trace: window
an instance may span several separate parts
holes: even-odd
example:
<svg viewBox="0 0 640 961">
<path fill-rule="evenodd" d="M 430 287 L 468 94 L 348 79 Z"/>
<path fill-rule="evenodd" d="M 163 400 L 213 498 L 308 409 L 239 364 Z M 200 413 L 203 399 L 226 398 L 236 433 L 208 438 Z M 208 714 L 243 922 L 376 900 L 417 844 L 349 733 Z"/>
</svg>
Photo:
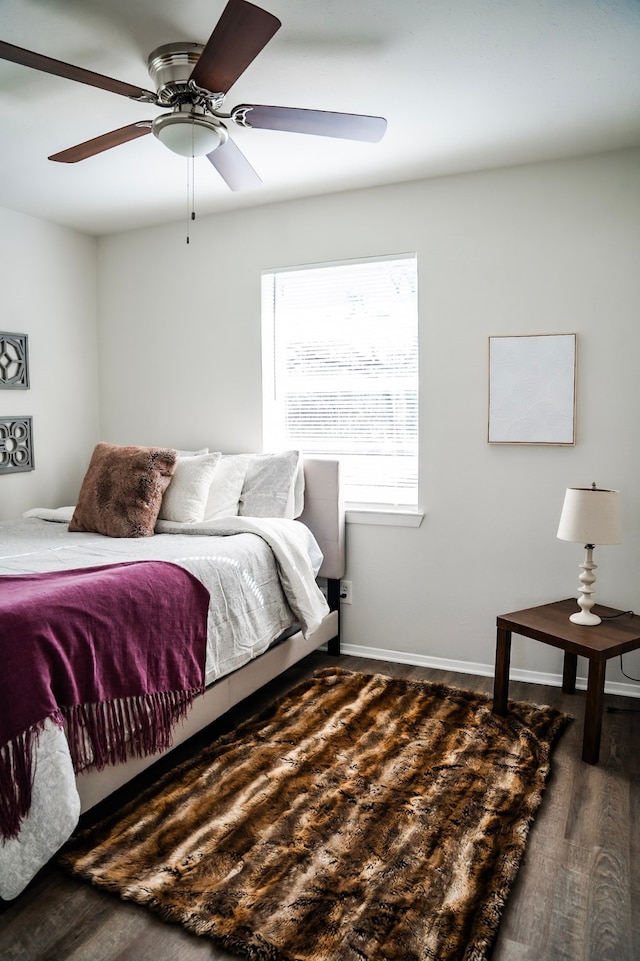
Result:
<svg viewBox="0 0 640 961">
<path fill-rule="evenodd" d="M 414 254 L 335 264 L 326 264 L 266 272 L 262 279 L 264 434 L 265 449 L 297 448 L 308 454 L 339 456 L 343 467 L 349 505 L 417 507 L 418 455 L 418 344 L 417 265 Z"/>
</svg>

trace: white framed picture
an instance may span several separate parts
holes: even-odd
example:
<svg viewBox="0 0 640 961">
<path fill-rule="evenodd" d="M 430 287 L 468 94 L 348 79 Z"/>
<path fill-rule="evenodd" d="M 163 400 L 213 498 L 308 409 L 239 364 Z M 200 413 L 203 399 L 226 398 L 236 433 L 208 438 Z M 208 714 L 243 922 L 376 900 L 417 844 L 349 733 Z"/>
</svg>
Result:
<svg viewBox="0 0 640 961">
<path fill-rule="evenodd" d="M 493 444 L 575 445 L 576 378 L 577 374 L 577 334 L 565 334 L 498 336 L 489 336 L 489 392 L 488 443 Z"/>
</svg>

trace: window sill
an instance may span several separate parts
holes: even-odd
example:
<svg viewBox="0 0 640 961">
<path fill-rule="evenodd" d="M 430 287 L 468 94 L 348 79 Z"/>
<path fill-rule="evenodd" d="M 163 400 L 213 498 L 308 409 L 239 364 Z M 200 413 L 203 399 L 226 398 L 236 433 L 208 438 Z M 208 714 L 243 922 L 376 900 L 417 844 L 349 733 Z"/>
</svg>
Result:
<svg viewBox="0 0 640 961">
<path fill-rule="evenodd" d="M 351 524 L 359 524 L 419 528 L 425 513 L 417 509 L 367 508 L 347 507 L 346 512 L 346 523 Z"/>
</svg>

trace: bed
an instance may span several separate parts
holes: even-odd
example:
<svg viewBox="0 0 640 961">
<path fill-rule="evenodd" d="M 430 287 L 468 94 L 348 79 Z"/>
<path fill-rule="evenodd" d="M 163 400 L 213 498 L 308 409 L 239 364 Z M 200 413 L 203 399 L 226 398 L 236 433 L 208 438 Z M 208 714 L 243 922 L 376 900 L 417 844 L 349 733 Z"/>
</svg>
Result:
<svg viewBox="0 0 640 961">
<path fill-rule="evenodd" d="M 71 580 L 75 591 L 123 578 L 139 577 L 128 592 L 138 606 L 121 621 L 117 634 L 137 616 L 156 644 L 168 623 L 177 632 L 169 616 L 179 605 L 167 598 L 162 619 L 143 614 L 147 581 L 152 598 L 155 577 L 172 575 L 181 596 L 191 584 L 206 594 L 205 613 L 199 635 L 205 657 L 201 684 L 188 683 L 189 696 L 171 718 L 171 736 L 147 751 L 129 751 L 115 763 L 92 764 L 91 744 L 81 744 L 83 763 L 77 763 L 69 723 L 47 717 L 34 738 L 34 769 L 28 810 L 16 835 L 0 840 L 0 898 L 15 898 L 73 832 L 79 816 L 143 771 L 169 749 L 178 745 L 315 649 L 326 644 L 330 653 L 339 654 L 339 581 L 344 572 L 344 511 L 338 462 L 330 459 L 300 459 L 290 451 L 288 465 L 296 464 L 289 491 L 279 492 L 281 503 L 273 507 L 272 490 L 246 489 L 254 457 L 264 481 L 265 469 L 273 489 L 274 455 L 233 455 L 244 458 L 245 484 L 237 514 L 227 513 L 229 505 L 208 502 L 207 518 L 185 520 L 185 498 L 177 511 L 166 496 L 179 472 L 161 481 L 158 496 L 167 507 L 153 513 L 153 536 L 110 536 L 83 524 L 79 510 L 91 471 L 91 464 L 75 507 L 54 510 L 34 509 L 17 521 L 0 524 L 0 590 L 19 583 L 39 589 Z M 211 479 L 215 457 L 202 452 L 185 452 L 174 463 L 201 466 L 203 492 Z M 170 588 L 168 580 L 153 602 L 161 609 L 160 600 Z M 4 645 L 10 619 L 0 626 L 0 640 Z M 50 617 L 46 629 L 56 622 Z"/>
</svg>

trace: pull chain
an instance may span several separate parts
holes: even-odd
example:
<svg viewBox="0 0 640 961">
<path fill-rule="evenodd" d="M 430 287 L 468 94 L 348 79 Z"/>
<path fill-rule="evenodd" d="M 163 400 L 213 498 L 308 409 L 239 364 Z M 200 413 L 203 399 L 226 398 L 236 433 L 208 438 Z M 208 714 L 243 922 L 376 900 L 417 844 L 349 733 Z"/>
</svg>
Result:
<svg viewBox="0 0 640 961">
<path fill-rule="evenodd" d="M 190 221 L 194 221 L 196 216 L 195 211 L 195 188 L 194 184 L 195 178 L 195 160 L 192 143 L 192 155 L 187 158 L 187 228 L 186 243 L 190 244 Z M 193 129 L 192 131 L 192 140 L 193 138 Z"/>
</svg>

